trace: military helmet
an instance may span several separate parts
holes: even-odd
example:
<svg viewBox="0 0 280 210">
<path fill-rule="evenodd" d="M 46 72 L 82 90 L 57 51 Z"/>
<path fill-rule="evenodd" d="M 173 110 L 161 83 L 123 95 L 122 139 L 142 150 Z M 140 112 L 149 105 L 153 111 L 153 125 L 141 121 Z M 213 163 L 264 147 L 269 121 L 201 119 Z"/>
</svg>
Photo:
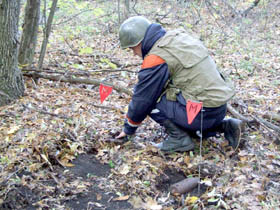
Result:
<svg viewBox="0 0 280 210">
<path fill-rule="evenodd" d="M 143 40 L 147 29 L 151 23 L 149 20 L 144 17 L 140 16 L 135 16 L 129 18 L 122 23 L 119 30 L 119 37 L 122 50 L 123 49 L 130 47 L 134 47 L 136 46 Z"/>
</svg>

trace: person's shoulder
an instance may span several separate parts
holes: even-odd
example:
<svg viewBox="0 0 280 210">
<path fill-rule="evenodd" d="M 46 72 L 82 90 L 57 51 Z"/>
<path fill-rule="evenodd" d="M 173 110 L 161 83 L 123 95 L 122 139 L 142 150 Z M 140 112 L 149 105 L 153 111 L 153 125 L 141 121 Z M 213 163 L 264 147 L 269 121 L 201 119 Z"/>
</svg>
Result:
<svg viewBox="0 0 280 210">
<path fill-rule="evenodd" d="M 165 63 L 165 60 L 160 57 L 160 56 L 152 54 L 149 55 L 148 55 L 144 58 L 141 68 L 144 69 L 148 68 L 152 68 L 154 67 L 162 64 Z"/>
</svg>

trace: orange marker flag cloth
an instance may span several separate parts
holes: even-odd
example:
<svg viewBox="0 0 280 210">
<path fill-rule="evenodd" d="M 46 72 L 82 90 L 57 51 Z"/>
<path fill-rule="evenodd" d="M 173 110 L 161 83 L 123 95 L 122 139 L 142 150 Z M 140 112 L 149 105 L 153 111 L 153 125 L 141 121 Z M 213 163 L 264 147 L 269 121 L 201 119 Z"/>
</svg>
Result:
<svg viewBox="0 0 280 210">
<path fill-rule="evenodd" d="M 113 88 L 112 87 L 101 84 L 100 85 L 99 90 L 100 96 L 100 100 L 102 104 L 103 102 L 111 93 Z"/>
<path fill-rule="evenodd" d="M 186 110 L 187 114 L 188 124 L 191 124 L 192 123 L 194 119 L 200 111 L 202 109 L 203 103 L 201 102 L 194 102 L 190 100 L 187 101 Z"/>
</svg>

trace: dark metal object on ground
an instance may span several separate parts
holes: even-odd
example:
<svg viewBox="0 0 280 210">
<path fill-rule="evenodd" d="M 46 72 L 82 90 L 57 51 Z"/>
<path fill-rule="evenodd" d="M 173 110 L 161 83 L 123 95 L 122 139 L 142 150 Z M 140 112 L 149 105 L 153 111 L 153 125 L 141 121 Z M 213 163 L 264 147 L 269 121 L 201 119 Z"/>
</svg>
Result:
<svg viewBox="0 0 280 210">
<path fill-rule="evenodd" d="M 200 180 L 200 179 L 195 177 L 193 178 L 187 178 L 183 180 L 172 185 L 171 184 L 170 190 L 172 194 L 183 194 L 187 192 L 191 192 L 198 184 Z"/>
</svg>

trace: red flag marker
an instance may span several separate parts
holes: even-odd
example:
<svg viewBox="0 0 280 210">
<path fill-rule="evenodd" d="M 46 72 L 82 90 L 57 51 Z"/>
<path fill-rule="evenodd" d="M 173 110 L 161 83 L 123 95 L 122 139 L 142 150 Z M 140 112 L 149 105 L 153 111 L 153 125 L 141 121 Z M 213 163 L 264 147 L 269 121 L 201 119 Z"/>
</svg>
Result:
<svg viewBox="0 0 280 210">
<path fill-rule="evenodd" d="M 191 124 L 192 123 L 194 119 L 202 108 L 202 104 L 204 103 L 200 102 L 195 102 L 188 100 L 187 103 L 186 107 L 188 122 L 188 124 Z"/>
<path fill-rule="evenodd" d="M 100 96 L 100 100 L 102 104 L 103 102 L 111 93 L 113 88 L 109 86 L 106 86 L 102 84 L 100 84 L 99 90 Z"/>
</svg>

